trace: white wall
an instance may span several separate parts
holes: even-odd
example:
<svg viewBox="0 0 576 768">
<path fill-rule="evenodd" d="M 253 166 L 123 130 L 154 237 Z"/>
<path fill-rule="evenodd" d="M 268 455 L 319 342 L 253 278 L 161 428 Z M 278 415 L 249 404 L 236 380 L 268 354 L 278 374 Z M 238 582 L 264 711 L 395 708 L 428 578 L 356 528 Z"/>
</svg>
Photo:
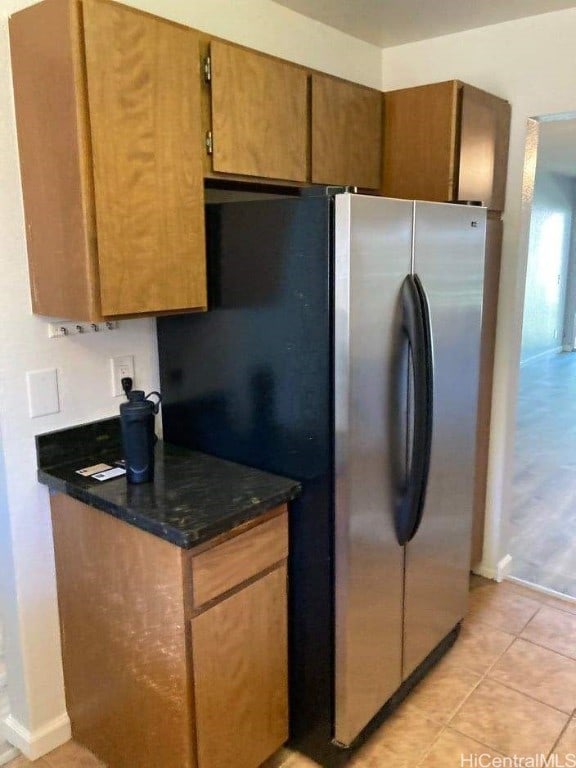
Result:
<svg viewBox="0 0 576 768">
<path fill-rule="evenodd" d="M 326 72 L 377 88 L 381 88 L 381 50 L 268 0 L 126 0 L 126 5 L 131 5 L 255 49 Z"/>
<path fill-rule="evenodd" d="M 47 732 L 36 745 L 36 755 L 66 733 L 65 706 L 63 692 L 48 492 L 36 482 L 35 434 L 116 414 L 120 402 L 110 396 L 108 360 L 111 355 L 134 354 L 137 385 L 144 389 L 158 387 L 157 357 L 154 320 L 122 321 L 120 331 L 104 334 L 48 340 L 45 322 L 31 314 L 7 32 L 7 15 L 31 3 L 24 0 L 0 0 L 0 250 L 0 422 L 5 473 L 0 463 L 0 490 L 0 614 L 5 622 L 9 689 L 14 727 L 21 728 L 23 741 L 32 741 Z M 381 51 L 266 0 L 143 0 L 131 4 L 261 50 L 370 85 L 381 86 Z M 47 367 L 58 368 L 62 411 L 57 415 L 31 420 L 28 415 L 24 372 Z"/>
<path fill-rule="evenodd" d="M 7 15 L 17 4 L 1 0 L 0 9 L 0 245 L 1 252 L 0 291 L 0 418 L 3 455 L 3 491 L 0 497 L 0 611 L 4 621 L 9 693 L 12 717 L 22 730 L 23 738 L 33 738 L 42 728 L 54 726 L 61 733 L 66 733 L 65 709 L 61 668 L 48 491 L 36 481 L 34 434 L 111 415 L 117 411 L 118 401 L 110 396 L 108 358 L 114 354 L 134 353 L 137 383 L 145 388 L 154 388 L 158 382 L 156 350 L 153 341 L 153 320 L 125 321 L 119 331 L 90 336 L 48 340 L 46 322 L 32 315 L 29 294 L 29 286 L 7 35 Z M 29 419 L 26 391 L 25 371 L 56 366 L 59 376 L 61 411 L 58 415 Z"/>
<path fill-rule="evenodd" d="M 514 425 L 526 256 L 521 244 L 522 226 L 526 225 L 531 189 L 530 173 L 525 177 L 523 201 L 523 164 L 527 119 L 532 116 L 576 111 L 576 69 L 573 64 L 576 33 L 576 8 L 524 19 L 383 50 L 383 86 L 385 90 L 457 78 L 507 99 L 512 103 L 511 138 L 496 355 L 488 496 L 488 518 L 485 545 L 485 565 L 488 571 L 505 555 L 508 482 L 513 458 L 512 434 Z"/>
<path fill-rule="evenodd" d="M 546 171 L 537 166 L 530 225 L 528 255 L 524 302 L 521 353 L 521 364 L 562 346 L 563 340 L 565 301 L 571 250 L 573 211 L 575 199 L 574 179 Z M 541 132 L 540 147 L 544 138 Z"/>
</svg>

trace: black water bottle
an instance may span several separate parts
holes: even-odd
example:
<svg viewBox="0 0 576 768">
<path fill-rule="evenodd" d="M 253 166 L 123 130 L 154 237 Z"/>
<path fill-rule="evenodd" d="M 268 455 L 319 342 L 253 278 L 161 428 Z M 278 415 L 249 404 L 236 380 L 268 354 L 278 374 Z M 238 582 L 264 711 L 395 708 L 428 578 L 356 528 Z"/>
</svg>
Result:
<svg viewBox="0 0 576 768">
<path fill-rule="evenodd" d="M 134 390 L 127 393 L 128 401 L 120 405 L 120 421 L 127 482 L 134 484 L 152 482 L 154 478 L 154 447 L 157 440 L 154 429 L 155 423 L 155 416 L 158 412 L 161 397 L 159 393 L 153 392 L 146 396 L 144 391 Z M 157 403 L 149 399 L 153 395 L 158 398 Z"/>
</svg>

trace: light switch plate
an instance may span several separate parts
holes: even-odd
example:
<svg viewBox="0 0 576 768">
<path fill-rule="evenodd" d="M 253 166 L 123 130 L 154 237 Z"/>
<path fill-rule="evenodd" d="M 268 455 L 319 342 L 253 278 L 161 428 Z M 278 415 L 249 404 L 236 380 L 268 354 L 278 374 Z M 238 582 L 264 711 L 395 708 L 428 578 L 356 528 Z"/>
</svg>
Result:
<svg viewBox="0 0 576 768">
<path fill-rule="evenodd" d="M 35 418 L 60 412 L 57 371 L 56 369 L 43 369 L 45 370 L 31 371 L 26 374 L 29 407 L 29 413 L 31 418 Z"/>
</svg>

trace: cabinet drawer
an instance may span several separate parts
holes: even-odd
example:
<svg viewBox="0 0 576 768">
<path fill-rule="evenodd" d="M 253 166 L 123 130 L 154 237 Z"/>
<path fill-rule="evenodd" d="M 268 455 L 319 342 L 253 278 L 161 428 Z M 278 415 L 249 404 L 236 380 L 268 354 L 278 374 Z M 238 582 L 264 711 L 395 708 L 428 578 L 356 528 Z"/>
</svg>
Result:
<svg viewBox="0 0 576 768">
<path fill-rule="evenodd" d="M 288 552 L 288 520 L 286 508 L 283 506 L 283 513 L 227 541 L 191 558 L 193 605 L 195 609 L 214 599 L 277 563 L 287 558 Z"/>
</svg>

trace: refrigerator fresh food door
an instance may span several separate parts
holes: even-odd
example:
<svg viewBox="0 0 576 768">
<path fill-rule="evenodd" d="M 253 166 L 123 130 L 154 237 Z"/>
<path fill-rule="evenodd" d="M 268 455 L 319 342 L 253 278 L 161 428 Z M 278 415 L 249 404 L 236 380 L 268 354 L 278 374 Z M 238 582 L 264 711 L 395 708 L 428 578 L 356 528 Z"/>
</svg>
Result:
<svg viewBox="0 0 576 768">
<path fill-rule="evenodd" d="M 398 445 L 392 450 L 391 423 L 405 430 L 407 362 L 399 359 L 405 349 L 401 332 L 401 286 L 411 267 L 413 202 L 346 194 L 335 197 L 335 450 L 336 454 L 335 545 L 335 741 L 348 746 L 401 684 L 402 657 L 402 617 L 404 550 L 397 542 L 394 525 L 393 463 L 404 465 L 405 454 Z M 403 404 L 396 408 L 392 382 L 404 384 Z"/>
<path fill-rule="evenodd" d="M 429 476 L 420 527 L 406 548 L 403 679 L 407 677 L 464 616 L 467 604 L 473 500 L 476 424 L 486 211 L 482 208 L 418 202 L 415 207 L 414 272 L 420 279 L 428 301 L 433 349 L 433 418 Z"/>
</svg>

